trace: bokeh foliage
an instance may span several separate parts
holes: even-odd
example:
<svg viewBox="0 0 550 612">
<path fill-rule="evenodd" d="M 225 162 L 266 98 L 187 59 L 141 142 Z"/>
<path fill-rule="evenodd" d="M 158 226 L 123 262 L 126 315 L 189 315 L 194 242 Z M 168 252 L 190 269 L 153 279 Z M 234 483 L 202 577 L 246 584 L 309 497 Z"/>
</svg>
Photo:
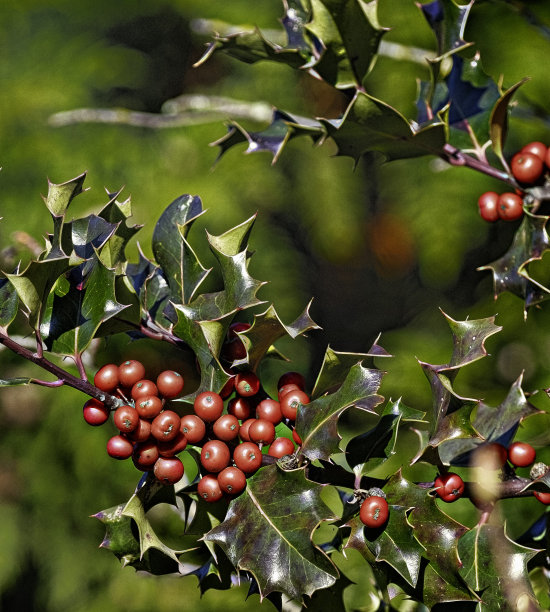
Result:
<svg viewBox="0 0 550 612">
<path fill-rule="evenodd" d="M 47 122 L 53 113 L 78 107 L 121 107 L 158 113 L 164 101 L 181 93 L 203 93 L 264 102 L 299 113 L 338 116 L 343 100 L 284 66 L 246 65 L 218 56 L 197 70 L 191 69 L 208 38 L 203 28 L 240 24 L 277 29 L 281 6 L 276 0 L 220 2 L 174 1 L 140 7 L 133 2 L 4 1 L 0 7 L 2 59 L 0 63 L 1 203 L 0 242 L 15 245 L 1 254 L 3 269 L 27 260 L 36 240 L 41 245 L 49 218 L 36 194 L 47 191 L 45 176 L 57 183 L 88 169 L 90 192 L 79 197 L 76 210 L 83 215 L 105 201 L 103 186 L 113 191 L 123 186 L 133 195 L 134 223 L 147 224 L 139 240 L 148 255 L 153 222 L 167 203 L 182 193 L 199 194 L 209 211 L 207 224 L 200 218 L 196 225 L 217 234 L 259 211 L 254 240 L 260 247 L 254 259 L 254 277 L 271 279 L 260 296 L 274 302 L 286 321 L 296 316 L 313 295 L 312 316 L 324 329 L 290 350 L 299 370 L 312 373 L 319 365 L 327 342 L 339 350 L 366 351 L 381 331 L 384 345 L 395 356 L 382 388 L 386 396 L 406 396 L 408 405 L 424 412 L 430 405 L 429 388 L 414 357 L 433 363 L 448 362 L 448 332 L 438 306 L 457 319 L 497 316 L 503 332 L 487 343 L 492 357 L 467 368 L 456 384 L 469 397 L 484 396 L 492 406 L 503 400 L 511 384 L 524 369 L 524 389 L 547 388 L 550 341 L 546 312 L 532 311 L 524 323 L 521 302 L 509 294 L 492 301 L 490 275 L 474 269 L 501 256 L 511 239 L 511 226 L 488 227 L 479 220 L 475 204 L 479 194 L 500 184 L 466 169 L 449 169 L 433 159 L 404 160 L 381 167 L 368 157 L 353 171 L 351 160 L 331 157 L 335 150 L 313 147 L 306 141 L 293 141 L 273 168 L 267 155 L 244 156 L 233 150 L 211 170 L 217 153 L 206 145 L 224 134 L 222 120 L 180 128 L 156 130 L 113 124 L 78 124 L 57 128 Z M 182 600 L 191 606 L 199 594 L 193 579 L 158 583 L 119 569 L 111 557 L 95 549 L 92 526 L 81 518 L 130 494 L 135 478 L 134 471 L 105 457 L 103 432 L 89 431 L 79 417 L 82 398 L 74 391 L 3 390 L 0 405 L 0 479 L 2 554 L 0 581 L 4 606 L 29 603 L 43 610 L 180 609 Z M 527 75 L 532 79 L 518 93 L 518 106 L 511 119 L 506 155 L 533 139 L 549 142 L 547 81 L 544 61 L 549 49 L 550 10 L 543 0 L 528 2 L 476 2 L 465 36 L 480 48 L 486 73 L 508 86 Z M 430 78 L 425 63 L 382 54 L 369 78 L 369 89 L 409 116 L 415 113 L 416 80 Z M 379 23 L 392 27 L 383 40 L 434 51 L 434 38 L 413 1 L 389 0 L 379 4 Z M 90 358 L 96 364 L 128 354 L 153 363 L 159 357 L 153 344 L 99 346 Z M 245 602 L 242 590 L 222 593 L 224 607 L 257 608 L 257 595 Z M 24 375 L 26 369 L 2 352 L 2 368 L 11 375 Z M 349 434 L 370 417 L 349 412 L 342 420 Z M 548 423 L 541 415 L 519 435 L 527 440 Z M 209 591 L 200 606 L 215 609 L 220 600 Z M 521 519 L 510 509 L 510 531 L 521 532 Z M 458 520 L 468 521 L 468 512 L 458 505 Z M 217 20 L 217 24 L 203 26 L 197 19 Z M 539 394 L 532 401 L 547 407 Z M 134 241 L 129 249 L 138 260 Z M 539 274 L 548 274 L 542 261 Z"/>
</svg>

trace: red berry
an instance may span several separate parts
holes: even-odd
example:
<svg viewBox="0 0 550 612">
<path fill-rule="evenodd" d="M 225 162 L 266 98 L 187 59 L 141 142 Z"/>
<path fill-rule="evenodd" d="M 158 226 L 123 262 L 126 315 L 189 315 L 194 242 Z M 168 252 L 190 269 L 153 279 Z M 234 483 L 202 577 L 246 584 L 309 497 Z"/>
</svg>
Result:
<svg viewBox="0 0 550 612">
<path fill-rule="evenodd" d="M 156 383 L 159 392 L 165 399 L 172 399 L 178 397 L 182 392 L 184 385 L 184 380 L 180 373 L 171 370 L 167 370 L 162 372 L 158 375 Z"/>
<path fill-rule="evenodd" d="M 134 447 L 131 441 L 121 435 L 117 435 L 110 438 L 107 443 L 107 453 L 112 457 L 118 459 L 126 459 L 132 456 L 133 451 Z"/>
<path fill-rule="evenodd" d="M 252 411 L 252 408 L 250 402 L 247 398 L 239 397 L 235 397 L 229 401 L 227 409 L 228 413 L 235 416 L 239 420 L 243 421 L 249 418 Z"/>
<path fill-rule="evenodd" d="M 360 519 L 366 527 L 377 528 L 383 526 L 387 521 L 389 514 L 389 509 L 387 501 L 383 497 L 377 496 L 369 496 L 362 502 L 359 515 Z"/>
<path fill-rule="evenodd" d="M 218 475 L 217 479 L 220 487 L 223 492 L 233 495 L 236 495 L 243 491 L 246 486 L 246 476 L 243 471 L 236 467 L 230 466 L 222 470 Z"/>
<path fill-rule="evenodd" d="M 228 379 L 228 380 L 224 386 L 219 393 L 223 400 L 227 398 L 233 393 L 234 389 L 234 376 L 233 376 Z"/>
<path fill-rule="evenodd" d="M 257 418 L 266 420 L 271 422 L 275 425 L 279 424 L 282 420 L 283 415 L 281 409 L 280 404 L 278 401 L 268 398 L 266 398 L 259 403 L 256 409 Z"/>
<path fill-rule="evenodd" d="M 197 416 L 207 422 L 212 422 L 217 420 L 221 416 L 224 407 L 222 397 L 218 394 L 211 391 L 204 391 L 197 395 L 194 401 L 194 410 Z"/>
<path fill-rule="evenodd" d="M 159 453 L 156 440 L 151 439 L 144 442 L 136 444 L 132 457 L 135 467 L 142 471 L 151 471 L 159 457 Z"/>
<path fill-rule="evenodd" d="M 137 400 L 143 397 L 154 396 L 158 396 L 158 390 L 154 382 L 147 379 L 142 379 L 133 385 L 131 391 L 131 395 L 132 399 Z"/>
<path fill-rule="evenodd" d="M 121 433 L 128 433 L 134 431 L 138 426 L 141 417 L 133 406 L 123 405 L 116 410 L 113 416 L 113 421 L 115 425 Z"/>
<path fill-rule="evenodd" d="M 215 475 L 208 474 L 203 476 L 199 482 L 197 488 L 197 492 L 200 498 L 201 498 L 207 502 L 214 502 L 218 501 L 224 496 L 217 479 Z"/>
<path fill-rule="evenodd" d="M 272 443 L 275 438 L 275 427 L 272 422 L 262 419 L 255 419 L 250 425 L 248 431 L 248 435 L 251 441 L 260 444 L 264 444 L 268 445 Z"/>
<path fill-rule="evenodd" d="M 549 505 L 550 505 L 550 493 L 546 492 L 533 491 L 534 495 L 538 500 L 544 504 Z"/>
<path fill-rule="evenodd" d="M 120 384 L 124 387 L 130 388 L 139 381 L 145 377 L 145 368 L 142 363 L 136 360 L 127 360 L 118 367 L 118 372 Z"/>
<path fill-rule="evenodd" d="M 256 394 L 260 388 L 260 379 L 252 372 L 239 372 L 235 378 L 235 389 L 238 394 L 243 397 L 250 397 Z"/>
<path fill-rule="evenodd" d="M 310 400 L 308 395 L 304 392 L 298 389 L 299 390 L 291 390 L 282 397 L 280 401 L 281 410 L 284 417 L 292 421 L 296 419 L 297 413 L 297 409 L 302 405 L 308 404 Z"/>
<path fill-rule="evenodd" d="M 461 497 L 464 491 L 464 483 L 461 477 L 454 473 L 450 472 L 439 476 L 435 479 L 434 484 L 436 494 L 445 502 L 452 502 Z"/>
<path fill-rule="evenodd" d="M 135 442 L 143 442 L 149 438 L 151 434 L 151 425 L 150 421 L 140 418 L 137 427 L 132 432 L 125 434 L 127 438 Z"/>
<path fill-rule="evenodd" d="M 204 437 L 206 433 L 206 427 L 204 421 L 196 415 L 190 414 L 181 417 L 180 431 L 185 435 L 189 443 L 195 444 L 201 441 Z"/>
<path fill-rule="evenodd" d="M 499 196 L 498 205 L 498 209 L 500 218 L 507 221 L 513 221 L 519 219 L 523 214 L 523 201 L 521 197 L 515 193 L 509 192 L 505 192 Z"/>
<path fill-rule="evenodd" d="M 481 217 L 486 221 L 491 222 L 495 222 L 500 218 L 499 215 L 498 204 L 499 196 L 496 192 L 490 191 L 482 194 L 478 200 L 478 206 Z"/>
<path fill-rule="evenodd" d="M 297 390 L 301 390 L 297 385 L 293 383 L 289 383 L 281 387 L 278 391 L 278 399 L 280 403 L 282 399 L 288 392 Z"/>
<path fill-rule="evenodd" d="M 234 415 L 226 414 L 218 418 L 213 425 L 213 432 L 218 439 L 224 441 L 229 441 L 235 439 L 239 434 L 240 425 L 238 419 Z"/>
<path fill-rule="evenodd" d="M 547 146 L 543 143 L 539 141 L 534 141 L 529 143 L 522 148 L 520 152 L 526 153 L 530 153 L 538 156 L 544 163 L 545 161 L 548 150 Z"/>
<path fill-rule="evenodd" d="M 244 322 L 233 322 L 229 327 L 227 336 L 228 335 L 229 340 L 233 339 L 238 338 L 238 333 L 248 330 L 251 326 L 251 324 Z"/>
<path fill-rule="evenodd" d="M 170 410 L 166 410 L 157 415 L 152 422 L 151 429 L 151 433 L 158 441 L 169 441 L 174 439 L 180 432 L 181 419 L 176 412 Z"/>
<path fill-rule="evenodd" d="M 294 384 L 298 386 L 301 390 L 305 390 L 305 380 L 302 374 L 292 371 L 283 374 L 279 379 L 277 385 L 278 390 L 284 386 L 288 384 Z"/>
<path fill-rule="evenodd" d="M 239 431 L 239 435 L 242 440 L 250 442 L 249 429 L 252 424 L 256 422 L 256 418 L 252 418 L 245 420 L 241 425 Z"/>
<path fill-rule="evenodd" d="M 107 421 L 109 417 L 110 411 L 104 404 L 95 398 L 92 398 L 85 402 L 83 409 L 83 415 L 84 419 L 89 425 L 96 426 L 101 425 Z"/>
<path fill-rule="evenodd" d="M 271 444 L 269 448 L 268 455 L 279 458 L 294 453 L 295 449 L 294 443 L 288 438 L 284 437 L 281 437 L 274 440 Z"/>
<path fill-rule="evenodd" d="M 262 455 L 261 451 L 257 445 L 251 442 L 243 442 L 234 449 L 233 454 L 233 459 L 236 466 L 244 472 L 248 474 L 254 472 L 261 467 L 262 461 Z"/>
<path fill-rule="evenodd" d="M 294 428 L 292 431 L 292 437 L 296 444 L 300 445 L 302 444 L 302 440 L 300 436 L 298 434 Z"/>
<path fill-rule="evenodd" d="M 168 458 L 161 457 L 155 462 L 153 471 L 156 479 L 165 484 L 175 484 L 183 477 L 184 471 L 184 466 L 180 459 L 176 457 Z"/>
<path fill-rule="evenodd" d="M 508 459 L 515 467 L 525 467 L 530 465 L 535 461 L 536 451 L 530 444 L 523 442 L 513 442 L 508 448 Z"/>
<path fill-rule="evenodd" d="M 513 175 L 519 182 L 529 184 L 535 183 L 541 176 L 544 170 L 544 164 L 542 159 L 535 154 L 526 152 L 520 152 L 513 156 L 510 166 Z"/>
<path fill-rule="evenodd" d="M 231 455 L 228 445 L 219 440 L 210 440 L 204 444 L 201 453 L 201 463 L 204 468 L 210 472 L 218 473 L 230 464 Z"/>
<path fill-rule="evenodd" d="M 119 380 L 118 367 L 114 364 L 108 364 L 101 367 L 94 376 L 94 385 L 103 391 L 109 393 L 115 390 L 120 385 Z"/>
<path fill-rule="evenodd" d="M 167 441 L 158 441 L 157 447 L 158 445 L 159 455 L 162 457 L 172 457 L 176 455 L 185 449 L 188 443 L 188 440 L 184 434 L 179 430 L 176 437 L 171 440 Z"/>
<path fill-rule="evenodd" d="M 143 396 L 138 398 L 135 403 L 135 407 L 140 417 L 146 419 L 153 419 L 162 412 L 163 405 L 162 401 L 157 395 L 153 395 L 149 396 Z"/>
</svg>

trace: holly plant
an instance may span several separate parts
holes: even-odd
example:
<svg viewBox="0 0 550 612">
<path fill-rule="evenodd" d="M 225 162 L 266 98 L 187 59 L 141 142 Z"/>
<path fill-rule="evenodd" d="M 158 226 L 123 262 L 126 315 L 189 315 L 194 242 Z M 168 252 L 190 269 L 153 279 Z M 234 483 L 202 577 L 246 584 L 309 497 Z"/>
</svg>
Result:
<svg viewBox="0 0 550 612">
<path fill-rule="evenodd" d="M 106 427 L 105 446 L 113 461 L 130 460 L 137 469 L 133 496 L 93 515 L 106 528 L 101 547 L 113 553 L 123 565 L 152 574 L 195 575 L 202 592 L 243 583 L 279 609 L 288 605 L 376 610 L 429 609 L 456 602 L 463 609 L 533 610 L 548 607 L 547 505 L 550 501 L 550 471 L 535 455 L 549 441 L 544 434 L 535 446 L 515 438 L 521 423 L 539 413 L 518 378 L 497 407 L 459 393 L 455 384 L 460 371 L 487 357 L 486 343 L 501 330 L 494 317 L 456 320 L 444 313 L 449 329 L 450 357 L 443 365 L 418 361 L 432 395 L 431 406 L 411 407 L 401 398 L 385 398 L 379 392 L 392 360 L 377 339 L 364 353 L 341 352 L 327 347 L 317 375 L 309 377 L 291 367 L 274 379 L 270 360 L 288 361 L 279 346 L 316 331 L 307 303 L 295 320 L 283 323 L 274 306 L 261 300 L 262 281 L 252 276 L 249 241 L 255 216 L 219 235 L 205 233 L 213 267 L 202 265 L 192 228 L 204 211 L 200 197 L 184 194 L 167 206 L 153 229 L 150 258 L 140 250 L 136 261 L 127 259 L 126 246 L 140 228 L 131 224 L 131 203 L 112 192 L 97 213 L 72 220 L 67 213 L 72 200 L 84 191 L 84 173 L 61 184 L 49 183 L 44 202 L 52 220 L 44 250 L 26 266 L 3 271 L 0 281 L 0 344 L 46 372 L 44 378 L 22 377 L 0 380 L 0 385 L 70 386 L 83 393 L 83 418 L 89 425 Z M 269 150 L 276 159 L 290 139 L 299 136 L 335 141 L 338 154 L 358 159 L 373 151 L 388 161 L 430 155 L 502 180 L 510 192 L 480 197 L 480 215 L 490 221 L 520 219 L 511 249 L 491 265 L 497 294 L 507 290 L 524 298 L 526 309 L 547 299 L 549 290 L 529 276 L 528 265 L 547 251 L 548 150 L 543 143 L 530 143 L 509 162 L 503 153 L 510 103 L 521 82 L 504 89 L 483 73 L 476 49 L 462 38 L 471 5 L 439 0 L 418 7 L 436 36 L 438 57 L 429 61 L 431 81 L 419 84 L 418 115 L 413 121 L 368 93 L 368 79 L 387 29 L 378 24 L 376 0 L 286 0 L 283 20 L 285 43 L 269 42 L 259 30 L 214 38 L 205 56 L 223 52 L 246 62 L 275 61 L 310 73 L 347 97 L 347 108 L 338 119 L 310 119 L 276 109 L 270 127 L 254 133 L 231 121 L 227 135 L 217 142 L 222 155 L 236 144 L 247 142 L 249 151 Z M 113 336 L 158 343 L 178 353 L 182 368 L 145 365 L 134 358 L 87 365 L 91 347 Z M 520 536 L 512 539 L 501 516 L 502 501 L 538 508 Z M 365 567 L 362 604 L 347 604 L 345 560 L 360 557 Z M 171 507 L 179 523 L 177 549 L 150 519 L 160 505 Z M 476 519 L 467 526 L 453 518 L 453 504 L 469 508 Z M 350 434 L 345 423 L 359 415 L 364 428 Z M 12 331 L 25 324 L 31 347 Z"/>
</svg>

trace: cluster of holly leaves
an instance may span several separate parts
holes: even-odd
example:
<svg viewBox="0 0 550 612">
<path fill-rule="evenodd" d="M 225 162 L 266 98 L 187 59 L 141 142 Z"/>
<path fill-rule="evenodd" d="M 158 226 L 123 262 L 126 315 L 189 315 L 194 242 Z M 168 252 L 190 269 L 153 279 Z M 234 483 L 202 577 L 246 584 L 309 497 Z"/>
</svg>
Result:
<svg viewBox="0 0 550 612">
<path fill-rule="evenodd" d="M 379 24 L 377 16 L 378 0 L 283 0 L 282 32 L 276 42 L 268 40 L 259 29 L 228 35 L 216 35 L 199 64 L 215 53 L 223 53 L 246 63 L 265 61 L 282 63 L 298 71 L 306 72 L 338 91 L 348 100 L 343 115 L 337 118 L 304 117 L 275 107 L 271 124 L 265 129 L 253 132 L 234 121 L 229 122 L 227 134 L 217 141 L 220 157 L 237 144 L 247 144 L 246 153 L 265 151 L 271 153 L 275 162 L 289 141 L 304 135 L 320 145 L 328 139 L 335 143 L 338 155 L 351 157 L 356 164 L 366 154 L 388 161 L 429 155 L 438 157 L 454 165 L 465 165 L 500 179 L 516 189 L 520 187 L 510 171 L 504 152 L 509 114 L 514 94 L 526 79 L 505 89 L 484 72 L 480 55 L 474 44 L 464 40 L 464 32 L 474 1 L 459 4 L 452 0 L 435 0 L 417 5 L 435 36 L 435 57 L 426 58 L 430 79 L 418 82 L 417 116 L 409 119 L 389 104 L 369 94 L 369 75 L 373 70 L 385 35 L 389 29 Z M 529 271 L 531 262 L 541 259 L 549 244 L 546 228 L 548 207 L 543 204 L 550 199 L 550 183 L 546 180 L 535 186 L 521 186 L 525 215 L 507 252 L 498 259 L 480 268 L 493 273 L 495 297 L 507 290 L 525 300 L 525 310 L 550 298 L 550 289 Z"/>
<path fill-rule="evenodd" d="M 434 494 L 433 482 L 416 483 L 406 477 L 406 464 L 380 479 L 375 472 L 397 453 L 402 429 L 413 427 L 418 434 L 418 449 L 411 463 L 422 461 L 433 466 L 433 478 L 447 466 L 468 466 L 473 451 L 494 441 L 506 446 L 513 440 L 521 420 L 538 413 L 522 391 L 521 379 L 515 382 L 501 405 L 494 407 L 456 393 L 453 386 L 460 369 L 486 356 L 485 340 L 500 330 L 492 318 L 457 322 L 448 317 L 454 347 L 448 364 L 420 363 L 433 392 L 433 406 L 427 413 L 409 407 L 400 400 L 385 400 L 378 392 L 384 374 L 373 362 L 391 357 L 376 341 L 364 355 L 328 349 L 311 391 L 311 403 L 299 406 L 295 425 L 302 442 L 294 461 L 265 465 L 249 478 L 244 492 L 234 499 L 208 503 L 197 494 L 200 448 L 187 447 L 186 474 L 177 485 L 165 485 L 145 473 L 129 500 L 94 514 L 106 528 L 102 546 L 132 568 L 154 574 L 196 575 L 201 590 L 230 588 L 238 578 L 280 608 L 287 599 L 323 607 L 332 598 L 339 609 L 349 580 L 340 573 L 330 556 L 358 551 L 373 569 L 367 585 L 371 600 L 386 609 L 398 609 L 403 597 L 428 605 L 458 601 L 485 609 L 516 609 L 517 601 L 535 602 L 547 560 L 541 544 L 547 529 L 543 504 L 539 517 L 516 542 L 509 538 L 502 523 L 482 521 L 469 529 L 446 514 Z M 82 356 L 93 339 L 117 334 L 153 338 L 193 350 L 200 379 L 198 386 L 172 404 L 183 414 L 191 413 L 194 397 L 203 390 L 221 391 L 232 372 L 258 370 L 264 359 L 282 358 L 275 344 L 283 337 L 295 338 L 317 328 L 307 309 L 291 324 L 283 324 L 272 305 L 266 306 L 257 295 L 263 283 L 249 275 L 251 256 L 248 244 L 253 218 L 219 235 L 205 235 L 220 272 L 220 289 L 201 294 L 201 284 L 210 272 L 199 261 L 189 241 L 190 228 L 203 211 L 200 197 L 187 195 L 179 197 L 164 210 L 153 231 L 151 260 L 140 253 L 138 262 L 128 262 L 124 251 L 128 241 L 140 228 L 128 224 L 130 200 L 119 202 L 115 193 L 97 214 L 69 220 L 66 212 L 72 199 L 83 191 L 84 174 L 62 184 L 50 184 L 45 202 L 54 223 L 43 253 L 23 270 L 5 272 L 0 279 L 0 342 L 57 377 L 56 381 L 21 378 L 0 381 L 0 386 L 64 382 L 116 408 L 120 401 L 90 384 L 82 370 Z M 379 529 L 366 528 L 359 518 L 359 490 L 382 487 L 389 506 L 389 521 Z M 225 364 L 220 350 L 234 316 L 249 313 L 252 327 L 238 334 L 247 350 L 245 358 Z M 180 548 L 164 543 L 148 512 L 160 504 L 169 504 L 180 520 Z M 529 478 L 517 476 L 513 470 L 507 473 L 506 497 L 532 497 L 533 490 L 549 491 L 550 477 Z M 339 432 L 340 417 L 349 409 L 370 412 L 374 426 L 344 442 Z M 36 352 L 25 349 L 9 333 L 17 313 L 24 314 L 36 339 Z M 56 364 L 54 357 L 69 357 L 81 365 L 80 378 Z M 485 511 L 498 499 L 476 499 L 475 485 L 469 482 L 467 496 Z M 487 481 L 488 475 L 472 475 L 472 481 Z"/>
</svg>

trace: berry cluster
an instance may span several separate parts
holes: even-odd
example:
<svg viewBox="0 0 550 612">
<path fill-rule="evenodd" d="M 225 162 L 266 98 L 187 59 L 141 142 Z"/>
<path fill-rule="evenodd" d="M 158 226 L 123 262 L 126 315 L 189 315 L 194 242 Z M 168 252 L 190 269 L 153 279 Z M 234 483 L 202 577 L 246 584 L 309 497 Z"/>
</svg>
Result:
<svg viewBox="0 0 550 612">
<path fill-rule="evenodd" d="M 124 403 L 113 412 L 113 421 L 120 433 L 107 440 L 107 453 L 112 457 L 118 459 L 127 459 L 131 457 L 135 466 L 141 471 L 152 471 L 158 480 L 167 484 L 175 483 L 182 478 L 184 471 L 183 463 L 176 455 L 187 447 L 188 440 L 182 432 L 182 420 L 176 411 L 166 409 L 165 402 L 180 396 L 184 386 L 184 379 L 179 373 L 169 370 L 161 372 L 154 381 L 145 378 L 145 368 L 141 362 L 134 360 L 128 360 L 118 366 L 114 364 L 103 365 L 94 376 L 94 385 L 101 390 L 119 397 Z M 103 403 L 93 398 L 84 403 L 83 414 L 85 421 L 91 425 L 100 425 L 108 420 L 110 411 Z"/>
<path fill-rule="evenodd" d="M 522 185 L 528 186 L 538 183 L 544 176 L 546 171 L 550 166 L 550 152 L 547 146 L 541 142 L 535 141 L 526 145 L 512 157 L 510 167 L 513 177 Z M 500 219 L 511 221 L 521 218 L 523 211 L 523 192 L 519 189 L 516 193 L 508 192 L 501 194 L 491 191 L 483 193 L 478 200 L 479 211 L 482 218 L 489 222 L 494 222 Z"/>
</svg>

